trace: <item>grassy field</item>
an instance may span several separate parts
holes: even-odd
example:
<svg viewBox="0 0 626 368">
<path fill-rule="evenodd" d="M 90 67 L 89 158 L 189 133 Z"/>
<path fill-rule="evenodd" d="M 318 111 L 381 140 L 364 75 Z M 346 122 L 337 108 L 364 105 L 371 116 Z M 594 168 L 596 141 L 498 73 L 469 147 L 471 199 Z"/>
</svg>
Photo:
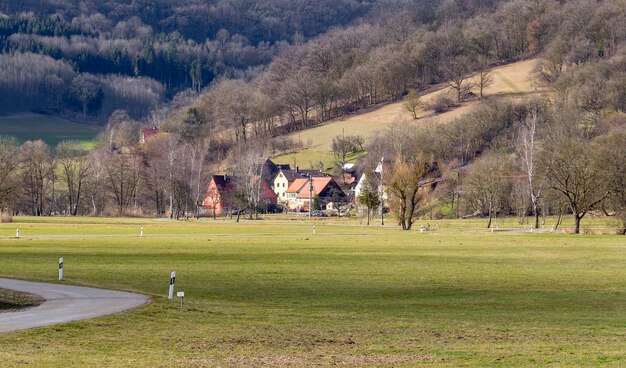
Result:
<svg viewBox="0 0 626 368">
<path fill-rule="evenodd" d="M 383 130 L 394 124 L 414 121 L 413 116 L 403 108 L 402 102 L 396 102 L 353 115 L 330 121 L 319 126 L 292 134 L 291 137 L 294 141 L 298 141 L 311 146 L 294 156 L 306 166 L 309 162 L 308 157 L 325 157 L 324 153 L 332 157 L 331 143 L 333 137 L 341 134 L 342 130 L 348 135 L 362 135 L 367 140 L 377 131 Z M 493 84 L 486 88 L 484 92 L 487 98 L 502 100 L 512 99 L 516 100 L 528 98 L 546 92 L 534 80 L 532 73 L 537 62 L 536 58 L 502 66 L 493 69 Z M 431 110 L 422 110 L 418 115 L 418 122 L 426 122 L 444 123 L 472 111 L 481 102 L 477 98 L 463 103 L 455 109 L 434 116 Z M 427 103 L 436 97 L 447 92 L 449 88 L 443 88 L 423 96 L 422 101 Z M 278 156 L 277 162 L 288 161 L 288 157 Z M 316 163 L 320 159 L 311 161 Z"/>
<path fill-rule="evenodd" d="M 94 139 L 102 130 L 98 127 L 71 122 L 63 119 L 49 116 L 34 114 L 21 114 L 9 116 L 0 117 L 0 135 L 7 135 L 16 137 L 20 143 L 30 140 L 44 140 L 49 146 L 55 146 L 60 142 L 68 140 L 80 142 L 86 148 L 92 148 L 94 143 Z"/>
<path fill-rule="evenodd" d="M 402 232 L 391 226 L 359 226 L 359 220 L 316 219 L 316 235 L 308 219 L 280 217 L 234 224 L 231 220 L 174 222 L 141 219 L 43 218 L 16 218 L 16 223 L 0 225 L 0 237 L 13 235 L 19 226 L 22 239 L 0 238 L 0 276 L 55 282 L 58 257 L 64 256 L 66 283 L 135 291 L 153 296 L 153 303 L 130 313 L 15 333 L 0 335 L 0 360 L 2 367 L 92 367 L 264 367 L 345 366 L 349 367 L 476 366 L 522 367 L 527 366 L 591 366 L 624 367 L 626 361 L 626 238 L 612 235 L 580 235 L 533 233 L 517 231 L 489 233 L 484 220 L 440 221 L 437 232 Z M 177 289 L 187 293 L 185 308 L 165 299 L 171 270 L 177 270 Z M 611 228 L 606 220 L 589 219 L 584 226 L 594 230 Z M 500 228 L 521 228 L 514 219 L 499 219 Z M 147 236 L 138 237 L 141 225 Z M 572 226 L 569 218 L 563 226 Z"/>
<path fill-rule="evenodd" d="M 13 291 L 12 290 L 0 289 L 0 311 L 7 311 L 16 310 L 41 304 L 43 301 L 40 297 L 31 294 Z"/>
</svg>

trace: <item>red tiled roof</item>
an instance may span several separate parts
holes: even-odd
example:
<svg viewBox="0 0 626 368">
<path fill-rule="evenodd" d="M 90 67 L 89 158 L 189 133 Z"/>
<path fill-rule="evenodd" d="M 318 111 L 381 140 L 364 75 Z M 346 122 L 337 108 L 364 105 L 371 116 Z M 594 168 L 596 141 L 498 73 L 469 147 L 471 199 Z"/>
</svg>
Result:
<svg viewBox="0 0 626 368">
<path fill-rule="evenodd" d="M 290 186 L 287 190 L 287 193 L 297 193 L 297 198 L 302 198 L 306 199 L 310 197 L 310 184 L 308 178 L 301 178 L 295 180 Z M 313 177 L 313 192 L 311 196 L 314 197 L 318 195 L 323 192 L 326 188 L 333 180 L 332 178 L 328 177 Z"/>
</svg>

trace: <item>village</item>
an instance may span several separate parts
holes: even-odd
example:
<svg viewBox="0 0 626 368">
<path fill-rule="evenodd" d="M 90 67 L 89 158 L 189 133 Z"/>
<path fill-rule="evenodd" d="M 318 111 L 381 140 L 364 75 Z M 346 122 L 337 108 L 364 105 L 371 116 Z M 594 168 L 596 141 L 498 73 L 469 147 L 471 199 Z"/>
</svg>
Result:
<svg viewBox="0 0 626 368">
<path fill-rule="evenodd" d="M 354 214 L 364 210 L 359 198 L 368 184 L 373 188 L 380 199 L 372 210 L 378 214 L 389 209 L 384 205 L 388 197 L 387 189 L 382 180 L 385 162 L 382 158 L 376 167 L 368 172 L 362 165 L 351 163 L 343 163 L 337 176 L 321 170 L 302 169 L 296 164 L 294 168 L 289 164 L 273 162 L 271 158 L 258 158 L 254 166 L 255 176 L 248 179 L 250 188 L 256 192 L 252 196 L 257 198 L 256 204 L 251 208 L 248 202 L 241 200 L 241 196 L 236 193 L 237 180 L 236 173 L 215 174 L 210 176 L 204 197 L 198 205 L 200 217 L 227 217 L 240 214 L 265 213 L 307 213 L 311 216 L 342 216 L 350 213 Z M 431 172 L 424 190 L 433 191 L 441 179 L 441 174 L 437 168 Z M 142 145 L 161 132 L 156 127 L 140 129 L 140 141 Z"/>
</svg>

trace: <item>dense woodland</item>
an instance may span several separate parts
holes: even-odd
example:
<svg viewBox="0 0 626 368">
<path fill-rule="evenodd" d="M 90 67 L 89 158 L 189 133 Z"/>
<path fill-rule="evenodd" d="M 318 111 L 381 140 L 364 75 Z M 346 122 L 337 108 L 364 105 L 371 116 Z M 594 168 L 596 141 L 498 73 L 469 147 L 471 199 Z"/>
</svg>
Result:
<svg viewBox="0 0 626 368">
<path fill-rule="evenodd" d="M 534 74 L 551 92 L 519 104 L 487 100 L 474 111 L 448 124 L 398 124 L 365 144 L 368 155 L 360 162 L 365 171 L 373 169 L 382 156 L 387 158 L 390 205 L 402 227 L 410 229 L 416 216 L 488 216 L 500 214 L 535 215 L 535 228 L 544 214 L 575 214 L 577 227 L 584 216 L 593 213 L 625 216 L 626 146 L 626 3 L 622 0 L 549 0 L 463 1 L 447 0 L 439 2 L 368 1 L 337 1 L 324 6 L 307 2 L 271 1 L 260 7 L 245 1 L 191 1 L 180 7 L 164 0 L 140 13 L 142 0 L 125 5 L 118 1 L 47 6 L 47 1 L 20 2 L 19 9 L 5 1 L 0 6 L 8 15 L 0 21 L 0 43 L 5 51 L 0 64 L 0 90 L 4 111 L 31 109 L 62 113 L 69 109 L 82 118 L 109 120 L 97 149 L 87 155 L 77 154 L 69 143 L 55 150 L 38 141 L 19 146 L 5 139 L 4 174 L 0 171 L 0 207 L 37 214 L 165 213 L 194 215 L 209 173 L 227 171 L 242 176 L 239 196 L 242 206 L 257 206 L 250 176 L 261 176 L 258 157 L 297 145 L 281 136 L 360 109 L 405 97 L 407 110 L 419 106 L 441 113 L 467 99 L 481 99 L 475 93 L 490 82 L 489 67 L 536 56 L 542 58 Z M 146 145 L 137 144 L 138 130 L 145 124 L 158 125 L 164 134 Z M 420 189 L 434 162 L 441 170 L 441 183 L 432 194 Z M 436 84 L 450 91 L 426 107 L 419 101 L 419 93 Z M 70 175 L 63 162 L 86 168 Z M 273 15 L 281 26 L 272 26 Z M 39 7 L 37 15 L 27 12 Z"/>
<path fill-rule="evenodd" d="M 253 78 L 279 53 L 290 45 L 298 45 L 333 27 L 346 25 L 363 16 L 369 16 L 397 3 L 393 1 L 288 1 L 282 0 L 266 1 L 198 0 L 181 3 L 170 1 L 54 1 L 39 0 L 35 1 L 0 1 L 0 49 L 4 57 L 0 74 L 2 97 L 0 113 L 29 110 L 68 115 L 87 121 L 104 122 L 113 111 L 121 108 L 137 119 L 145 119 L 151 110 L 180 92 L 188 89 L 199 92 L 217 78 Z M 410 7 L 421 10 L 431 8 L 417 2 Z M 86 79 L 92 82 L 85 87 Z"/>
</svg>

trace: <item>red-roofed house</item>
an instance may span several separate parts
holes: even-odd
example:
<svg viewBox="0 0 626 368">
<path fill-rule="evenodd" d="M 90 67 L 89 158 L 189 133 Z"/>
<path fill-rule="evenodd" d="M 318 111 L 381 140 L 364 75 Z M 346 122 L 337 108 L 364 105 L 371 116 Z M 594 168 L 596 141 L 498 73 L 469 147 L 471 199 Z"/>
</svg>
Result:
<svg viewBox="0 0 626 368">
<path fill-rule="evenodd" d="M 238 209 L 232 207 L 232 200 L 231 196 L 234 187 L 232 181 L 232 177 L 224 175 L 213 175 L 210 181 L 207 189 L 207 193 L 203 201 L 202 206 L 206 214 L 213 216 L 220 216 L 229 212 L 229 211 Z M 276 206 L 277 204 L 277 196 L 268 184 L 264 181 L 260 181 L 261 187 L 260 186 L 261 193 L 260 197 L 265 204 Z"/>
<path fill-rule="evenodd" d="M 144 128 L 140 130 L 140 144 L 145 144 L 146 140 L 150 137 L 155 135 L 159 133 L 159 129 L 156 127 L 151 127 L 149 128 Z"/>
<path fill-rule="evenodd" d="M 339 200 L 345 199 L 346 195 L 332 177 L 312 177 L 310 178 L 296 178 L 291 184 L 285 193 L 288 207 L 293 210 L 308 210 L 311 198 L 319 198 L 321 207 L 324 208 L 330 203 Z M 312 181 L 312 192 L 311 189 L 311 179 Z"/>
<path fill-rule="evenodd" d="M 229 199 L 229 195 L 232 191 L 233 187 L 231 179 L 225 175 L 213 175 L 209 183 L 206 196 L 202 204 L 202 207 L 207 208 L 208 214 L 216 216 L 221 216 L 224 212 L 230 208 Z"/>
</svg>

